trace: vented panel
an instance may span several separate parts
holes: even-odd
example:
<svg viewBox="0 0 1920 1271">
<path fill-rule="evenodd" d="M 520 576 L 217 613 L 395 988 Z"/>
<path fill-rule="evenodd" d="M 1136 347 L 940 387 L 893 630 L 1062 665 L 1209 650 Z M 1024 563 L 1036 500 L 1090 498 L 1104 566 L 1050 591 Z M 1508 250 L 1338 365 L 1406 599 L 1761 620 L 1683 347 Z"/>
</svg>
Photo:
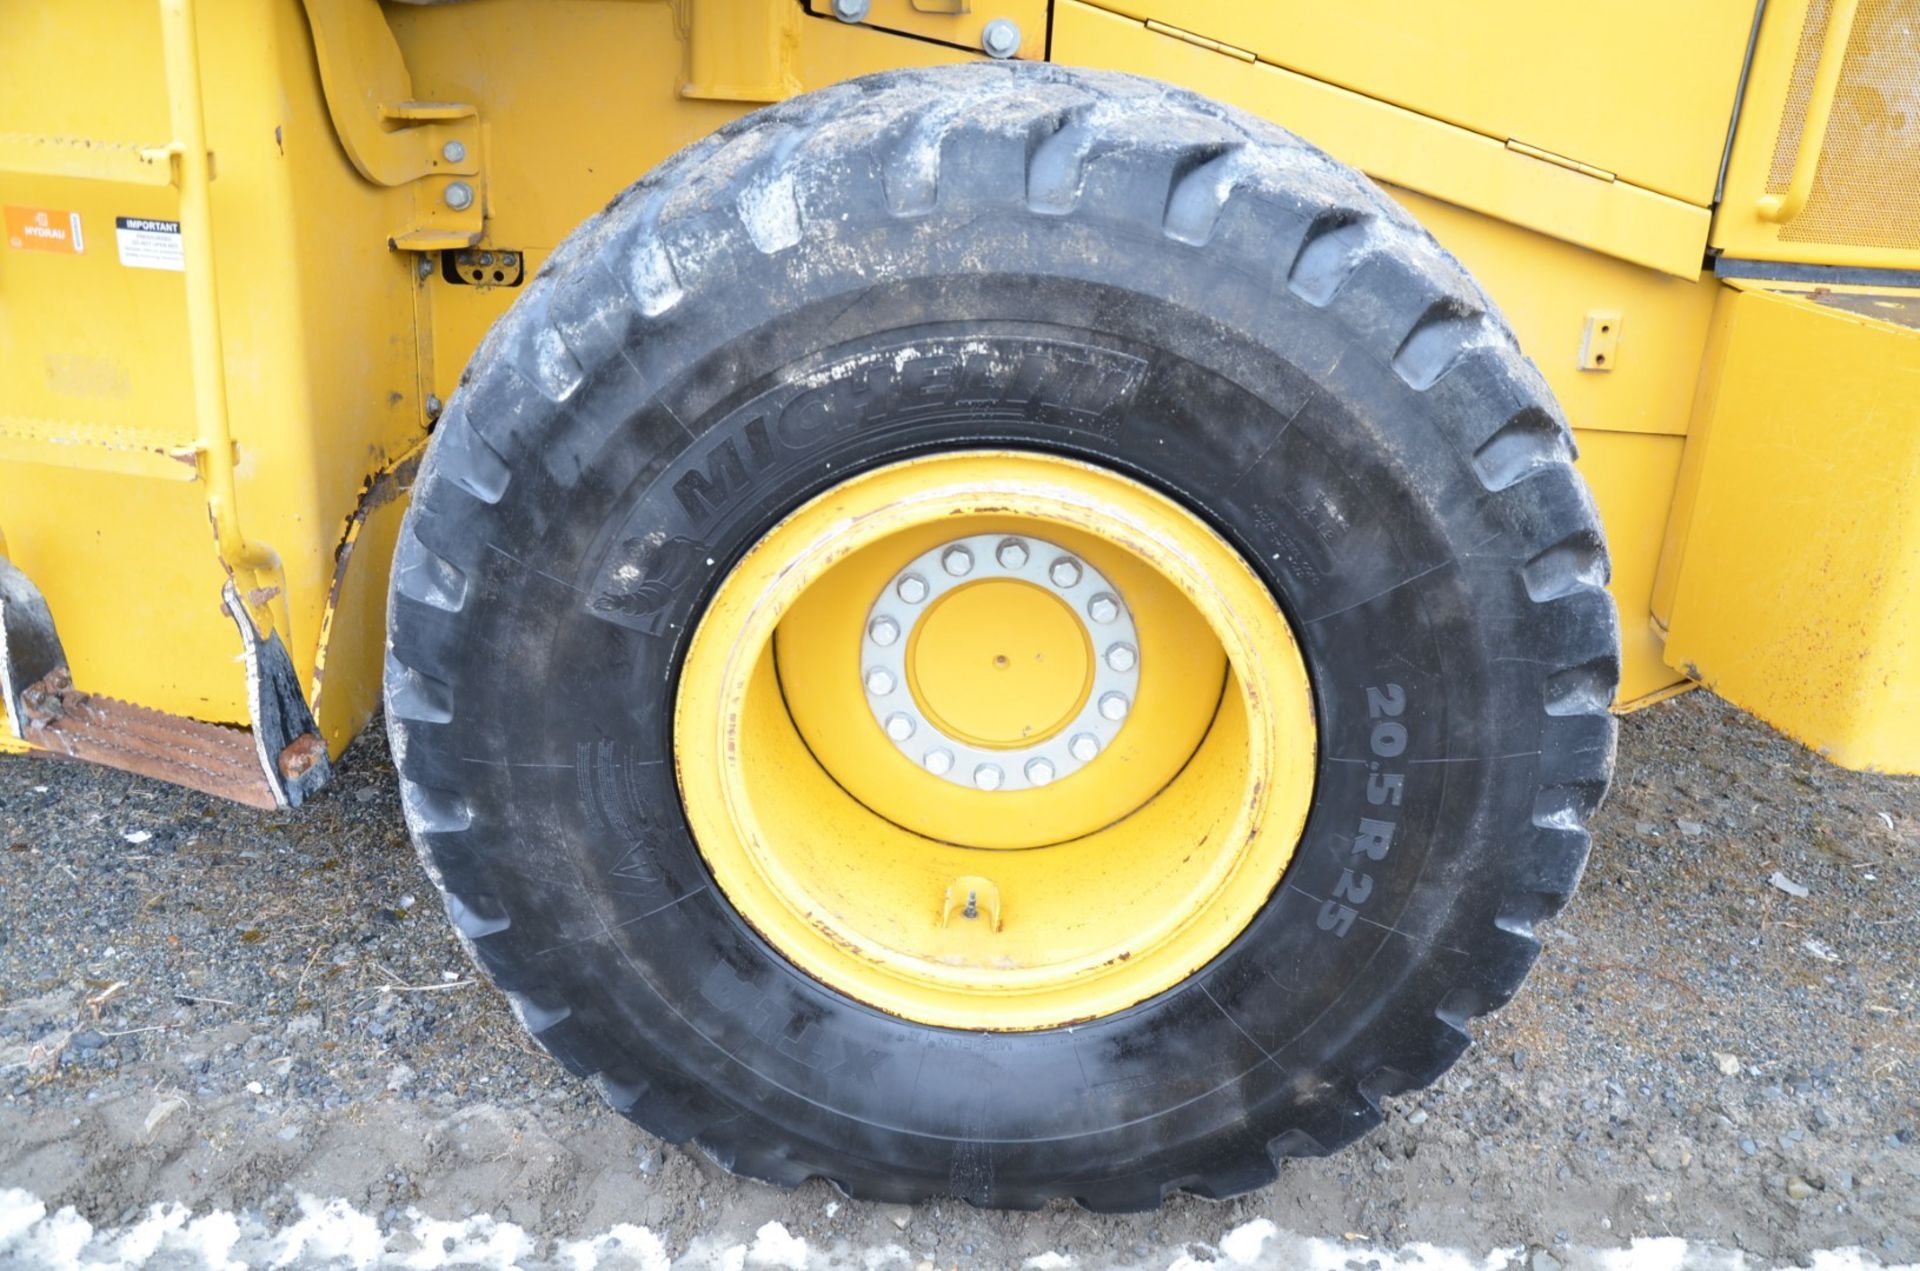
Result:
<svg viewBox="0 0 1920 1271">
<path fill-rule="evenodd" d="M 1803 212 L 1779 230 L 1780 240 L 1920 250 L 1920 0 L 1860 0 L 1809 200 Z M 1832 0 L 1812 0 L 1799 43 L 1768 178 L 1769 192 L 1784 192 L 1790 183 Z"/>
</svg>

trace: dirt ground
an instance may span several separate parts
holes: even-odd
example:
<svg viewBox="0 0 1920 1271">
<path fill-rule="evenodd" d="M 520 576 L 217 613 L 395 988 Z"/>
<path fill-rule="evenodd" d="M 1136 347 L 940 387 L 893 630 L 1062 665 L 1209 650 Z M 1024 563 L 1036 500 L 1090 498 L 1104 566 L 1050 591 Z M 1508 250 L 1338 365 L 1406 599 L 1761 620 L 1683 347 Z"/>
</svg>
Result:
<svg viewBox="0 0 1920 1271">
<path fill-rule="evenodd" d="M 896 1208 L 846 1201 L 818 1183 L 791 1194 L 732 1179 L 620 1120 L 523 1038 L 503 1001 L 473 975 L 406 840 L 383 736 L 374 730 L 348 753 L 333 789 L 300 813 L 258 813 L 116 773 L 33 759 L 0 759 L 0 1263 L 178 1261 L 243 1261 L 746 1266 L 1191 1267 L 1204 1264 L 1515 1267 L 1844 1265 L 1814 1251 L 1848 1250 L 1849 1267 L 1920 1260 L 1920 781 L 1841 772 L 1701 693 L 1624 721 L 1617 784 L 1597 823 L 1590 872 L 1518 1001 L 1477 1028 L 1478 1046 L 1434 1089 L 1395 1100 L 1383 1131 L 1330 1160 L 1288 1164 L 1276 1186 L 1226 1204 L 1178 1197 L 1157 1214 L 1105 1219 L 1061 1204 L 1031 1215 L 978 1212 L 957 1201 Z"/>
</svg>

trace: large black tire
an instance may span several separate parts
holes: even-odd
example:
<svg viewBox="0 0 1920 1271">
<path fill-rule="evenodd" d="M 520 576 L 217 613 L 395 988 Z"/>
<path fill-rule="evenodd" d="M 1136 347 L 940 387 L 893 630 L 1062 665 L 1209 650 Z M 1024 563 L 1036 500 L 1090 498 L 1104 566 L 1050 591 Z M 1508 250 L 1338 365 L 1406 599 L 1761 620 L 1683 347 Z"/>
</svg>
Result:
<svg viewBox="0 0 1920 1271">
<path fill-rule="evenodd" d="M 1538 952 L 1533 925 L 1559 910 L 1578 881 L 1612 761 L 1618 650 L 1605 544 L 1561 414 L 1500 316 L 1453 259 L 1367 180 L 1272 125 L 1153 81 L 1038 66 L 978 65 L 867 77 L 755 113 L 669 160 L 570 237 L 482 345 L 437 429 L 403 531 L 393 581 L 386 708 L 410 829 L 458 930 L 540 1043 L 641 1125 L 747 1176 L 789 1184 L 821 1175 L 857 1197 L 908 1200 L 948 1192 L 982 1205 L 1028 1207 L 1065 1195 L 1103 1211 L 1156 1206 L 1173 1188 L 1222 1197 L 1270 1182 L 1283 1156 L 1328 1153 L 1379 1123 L 1381 1097 L 1432 1082 L 1468 1045 L 1467 1020 L 1507 1001 Z M 964 1033 L 909 1023 L 840 995 L 784 961 L 721 898 L 682 818 L 670 745 L 676 670 L 706 599 L 731 563 L 786 511 L 849 473 L 929 450 L 993 445 L 1069 453 L 1149 482 L 1205 517 L 1260 569 L 1293 620 L 1313 676 L 1322 748 L 1311 822 L 1283 884 L 1238 942 L 1182 985 L 1110 1018 L 1033 1033 Z"/>
</svg>

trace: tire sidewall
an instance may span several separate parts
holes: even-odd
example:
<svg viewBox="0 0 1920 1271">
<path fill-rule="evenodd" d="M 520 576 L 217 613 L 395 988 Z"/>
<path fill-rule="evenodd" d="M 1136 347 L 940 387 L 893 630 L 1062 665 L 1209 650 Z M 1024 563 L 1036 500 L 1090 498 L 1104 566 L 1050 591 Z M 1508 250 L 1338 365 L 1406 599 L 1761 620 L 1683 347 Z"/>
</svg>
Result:
<svg viewBox="0 0 1920 1271">
<path fill-rule="evenodd" d="M 1409 475 L 1382 452 L 1354 448 L 1355 418 L 1279 357 L 1260 391 L 1121 333 L 1035 322 L 1031 300 L 1025 322 L 966 320 L 886 328 L 824 349 L 800 364 L 758 367 L 748 389 L 687 418 L 710 371 L 702 366 L 662 402 L 692 434 L 671 460 L 563 523 L 583 554 L 538 553 L 543 569 L 567 577 L 580 600 L 557 610 L 538 587 L 495 598 L 501 628 L 547 628 L 536 655 L 516 658 L 520 692 L 499 692 L 489 729 L 513 793 L 501 806 L 523 851 L 536 842 L 573 877 L 546 913 L 516 912 L 515 931 L 543 945 L 587 922 L 614 934 L 549 966 L 574 1012 L 625 1053 L 685 1055 L 737 1107 L 778 1101 L 781 1130 L 826 1144 L 887 1132 L 886 1157 L 950 1172 L 953 1144 L 981 1139 L 1033 1142 L 1012 1182 L 1073 1177 L 1091 1162 L 1148 1158 L 1235 1131 L 1260 1104 L 1289 1098 L 1289 1072 L 1369 1074 L 1371 1057 L 1349 1049 L 1358 1026 L 1386 1012 L 1400 987 L 1433 973 L 1431 944 L 1407 933 L 1441 924 L 1406 915 L 1436 852 L 1458 867 L 1482 850 L 1440 774 L 1389 761 L 1486 746 L 1449 699 L 1473 682 L 1470 650 L 1445 641 L 1469 602 L 1437 587 L 1392 589 L 1448 556 L 1447 527 L 1409 517 Z M 850 474 L 933 451 L 983 447 L 1031 449 L 1100 462 L 1175 495 L 1236 543 L 1292 617 L 1313 677 L 1322 747 L 1313 812 L 1283 889 L 1226 953 L 1184 985 L 1107 1020 L 1036 1034 L 960 1034 L 900 1021 L 822 987 L 771 949 L 720 897 L 689 833 L 672 778 L 673 685 L 690 635 L 718 578 L 790 508 Z M 1062 313 L 1096 306 L 1139 336 L 1195 321 L 1137 293 L 1055 287 Z M 947 283 L 936 299 L 899 297 L 899 308 L 964 314 L 968 303 Z M 644 449 L 654 418 L 642 411 L 610 447 Z M 975 284 L 970 302 L 1003 313 L 1010 298 Z M 1232 352 L 1213 331 L 1189 353 Z"/>
<path fill-rule="evenodd" d="M 1558 419 L 1508 343 L 1473 350 L 1439 384 L 1410 382 L 1393 359 L 1436 295 L 1391 254 L 1362 255 L 1331 294 L 1309 299 L 1288 284 L 1318 213 L 1283 202 L 1240 200 L 1226 207 L 1204 249 L 1163 232 L 1169 165 L 1149 153 L 1089 171 L 1075 216 L 1035 215 L 1003 181 L 1019 139 L 945 149 L 941 205 L 926 216 L 897 216 L 878 187 L 834 171 L 840 213 L 795 246 L 763 251 L 722 211 L 689 213 L 661 238 L 700 245 L 701 278 L 664 318 L 605 323 L 624 276 L 590 252 L 622 247 L 621 206 L 651 197 L 638 187 L 566 246 L 481 350 L 431 452 L 405 532 L 467 572 L 459 622 L 396 598 L 393 651 L 401 665 L 431 662 L 450 709 L 394 728 L 404 776 L 460 805 L 459 832 L 417 832 L 430 868 L 465 912 L 488 914 L 474 948 L 544 1044 L 651 1129 L 698 1140 L 731 1168 L 786 1182 L 821 1173 L 865 1197 L 951 1192 L 982 1203 L 1022 1205 L 1065 1193 L 1111 1208 L 1151 1205 L 1173 1185 L 1223 1195 L 1271 1178 L 1273 1156 L 1338 1147 L 1379 1120 L 1378 1096 L 1433 1079 L 1465 1046 L 1464 1018 L 1503 1000 L 1535 955 L 1527 920 L 1572 886 L 1586 842 L 1574 816 L 1551 852 L 1538 851 L 1542 807 L 1591 807 L 1607 761 L 1560 762 L 1566 744 L 1543 706 L 1542 674 L 1573 650 L 1611 648 L 1611 605 L 1548 613 L 1529 592 L 1525 566 L 1560 535 L 1593 532 L 1591 506 L 1568 476 L 1491 490 L 1475 450 L 1524 411 Z M 1240 549 L 1292 620 L 1314 684 L 1319 753 L 1314 807 L 1291 867 L 1261 915 L 1225 952 L 1178 987 L 1111 1017 L 1033 1033 L 960 1032 L 907 1023 L 840 995 L 791 966 L 725 903 L 688 831 L 673 776 L 672 701 L 687 642 L 724 572 L 787 511 L 853 473 L 931 452 L 983 447 L 1033 449 L 1102 464 L 1172 495 Z M 436 471 L 482 450 L 513 480 L 463 484 Z M 1353 176 L 1327 164 L 1353 202 L 1403 222 Z M 579 365 L 531 355 L 554 332 Z M 1611 750 L 1611 727 L 1573 734 L 1590 751 Z"/>
</svg>

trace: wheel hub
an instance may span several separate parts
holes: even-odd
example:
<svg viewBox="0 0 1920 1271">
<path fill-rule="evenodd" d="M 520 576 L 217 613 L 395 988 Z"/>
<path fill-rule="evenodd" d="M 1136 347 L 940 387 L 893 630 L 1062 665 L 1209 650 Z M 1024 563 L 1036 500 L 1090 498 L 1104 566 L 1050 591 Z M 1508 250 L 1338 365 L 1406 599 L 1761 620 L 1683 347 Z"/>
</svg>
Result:
<svg viewBox="0 0 1920 1271">
<path fill-rule="evenodd" d="M 1119 588 L 1080 556 L 1043 538 L 979 533 L 951 540 L 918 555 L 891 577 L 869 608 L 860 643 L 863 685 L 872 717 L 896 749 L 935 777 L 982 791 L 1012 792 L 1046 786 L 1097 759 L 1129 719 L 1140 681 L 1139 642 L 1133 618 Z"/>
</svg>

